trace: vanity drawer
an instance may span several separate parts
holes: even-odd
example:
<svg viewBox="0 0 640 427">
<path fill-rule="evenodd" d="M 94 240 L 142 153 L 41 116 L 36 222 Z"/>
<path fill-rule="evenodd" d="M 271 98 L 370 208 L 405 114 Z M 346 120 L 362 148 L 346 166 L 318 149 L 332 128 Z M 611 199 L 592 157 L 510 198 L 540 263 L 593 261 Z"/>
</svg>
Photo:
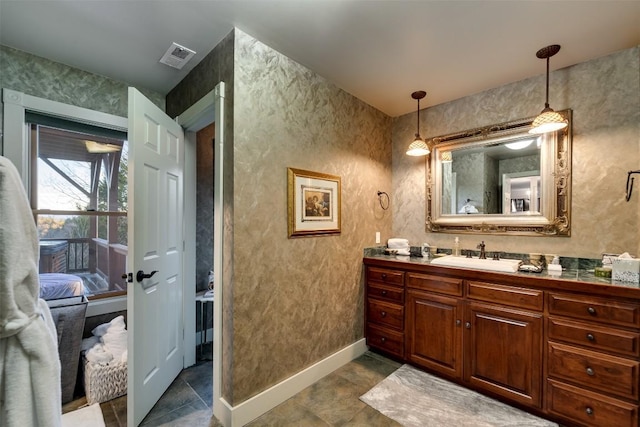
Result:
<svg viewBox="0 0 640 427">
<path fill-rule="evenodd" d="M 588 323 L 577 322 L 551 317 L 548 321 L 548 335 L 549 339 L 558 340 L 584 346 L 596 350 L 602 350 L 626 356 L 636 357 L 640 357 L 640 333 L 611 328 L 607 328 Z"/>
<path fill-rule="evenodd" d="M 369 282 L 367 288 L 367 293 L 368 297 L 373 297 L 401 304 L 404 302 L 404 289 L 400 287 L 391 286 L 378 283 L 374 282 Z"/>
<path fill-rule="evenodd" d="M 548 299 L 548 305 L 549 313 L 581 319 L 636 328 L 640 327 L 640 305 L 634 303 L 594 297 L 584 297 L 573 295 L 567 295 L 550 293 Z"/>
<path fill-rule="evenodd" d="M 367 309 L 367 321 L 399 330 L 403 330 L 404 326 L 404 307 L 399 305 L 384 302 L 373 299 L 369 299 Z"/>
<path fill-rule="evenodd" d="M 367 267 L 367 281 L 374 281 L 381 282 L 387 284 L 393 284 L 402 286 L 404 283 L 404 272 L 394 270 L 377 268 L 375 267 Z"/>
<path fill-rule="evenodd" d="M 572 422 L 591 427 L 638 427 L 638 407 L 634 405 L 552 380 L 548 380 L 548 412 L 560 416 Z"/>
<path fill-rule="evenodd" d="M 407 287 L 417 289 L 430 291 L 442 294 L 457 296 L 462 296 L 463 288 L 463 283 L 462 279 L 457 279 L 437 276 L 424 274 L 408 273 L 407 278 Z"/>
<path fill-rule="evenodd" d="M 639 362 L 618 357 L 590 351 L 555 343 L 549 343 L 548 366 L 548 376 L 553 377 L 580 384 L 600 391 L 613 393 L 622 397 L 634 400 L 638 398 L 638 374 Z"/>
<path fill-rule="evenodd" d="M 503 304 L 529 310 L 542 311 L 544 300 L 544 295 L 543 291 L 495 284 L 482 282 L 468 281 L 468 297 L 472 299 L 493 303 Z"/>
<path fill-rule="evenodd" d="M 386 352 L 397 356 L 404 359 L 404 334 L 375 326 L 371 324 L 367 324 L 367 343 L 369 346 L 377 348 Z"/>
</svg>

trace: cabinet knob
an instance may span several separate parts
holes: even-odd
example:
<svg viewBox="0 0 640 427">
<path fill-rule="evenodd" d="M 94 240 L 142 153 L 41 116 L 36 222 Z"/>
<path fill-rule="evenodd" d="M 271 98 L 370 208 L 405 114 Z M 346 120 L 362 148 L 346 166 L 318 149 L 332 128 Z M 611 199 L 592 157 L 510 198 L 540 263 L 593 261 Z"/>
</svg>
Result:
<svg viewBox="0 0 640 427">
<path fill-rule="evenodd" d="M 595 336 L 593 334 L 589 333 L 586 336 L 587 340 L 591 341 L 591 342 L 595 341 Z"/>
<path fill-rule="evenodd" d="M 381 337 L 381 342 L 384 343 L 386 342 L 386 338 L 385 337 Z"/>
<path fill-rule="evenodd" d="M 465 327 L 466 329 L 470 329 L 471 327 L 471 323 L 469 322 L 465 322 Z"/>
<path fill-rule="evenodd" d="M 594 411 L 593 410 L 591 407 L 587 407 L 585 410 L 586 414 L 588 415 L 592 415 Z"/>
<path fill-rule="evenodd" d="M 387 291 L 386 290 L 382 290 L 381 293 L 381 295 L 387 295 Z"/>
<path fill-rule="evenodd" d="M 386 317 L 387 313 L 385 311 L 381 311 L 381 317 Z"/>
<path fill-rule="evenodd" d="M 596 312 L 595 308 L 591 307 L 587 307 L 589 308 L 587 310 L 590 315 L 595 315 L 596 313 Z"/>
<path fill-rule="evenodd" d="M 456 321 L 456 326 L 460 326 L 461 325 L 461 321 L 462 320 L 458 319 Z"/>
<path fill-rule="evenodd" d="M 387 275 L 383 273 L 384 274 L 381 274 L 382 279 L 385 280 L 387 276 Z"/>
<path fill-rule="evenodd" d="M 594 371 L 591 367 L 587 367 L 586 369 L 586 373 L 590 376 L 594 376 L 595 372 Z"/>
</svg>

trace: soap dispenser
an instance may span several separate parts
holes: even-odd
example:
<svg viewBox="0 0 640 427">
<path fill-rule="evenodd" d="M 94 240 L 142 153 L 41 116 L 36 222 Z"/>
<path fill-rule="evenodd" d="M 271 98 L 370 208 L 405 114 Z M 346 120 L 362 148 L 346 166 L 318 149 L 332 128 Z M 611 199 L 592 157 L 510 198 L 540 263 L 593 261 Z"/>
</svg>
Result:
<svg viewBox="0 0 640 427">
<path fill-rule="evenodd" d="M 457 237 L 455 237 L 452 253 L 453 256 L 460 256 L 461 254 L 459 238 Z"/>
</svg>

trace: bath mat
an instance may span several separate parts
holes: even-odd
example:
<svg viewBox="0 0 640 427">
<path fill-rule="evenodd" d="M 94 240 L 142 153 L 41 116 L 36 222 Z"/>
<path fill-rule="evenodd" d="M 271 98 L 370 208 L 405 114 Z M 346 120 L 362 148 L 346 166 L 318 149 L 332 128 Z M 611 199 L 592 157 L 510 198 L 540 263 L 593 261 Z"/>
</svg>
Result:
<svg viewBox="0 0 640 427">
<path fill-rule="evenodd" d="M 516 427 L 559 427 L 556 423 L 540 418 L 450 382 L 424 372 L 405 364 L 362 396 L 360 400 L 406 427 Z"/>
<path fill-rule="evenodd" d="M 105 427 L 105 423 L 99 402 L 77 410 L 66 413 L 62 415 L 62 427 Z"/>
</svg>

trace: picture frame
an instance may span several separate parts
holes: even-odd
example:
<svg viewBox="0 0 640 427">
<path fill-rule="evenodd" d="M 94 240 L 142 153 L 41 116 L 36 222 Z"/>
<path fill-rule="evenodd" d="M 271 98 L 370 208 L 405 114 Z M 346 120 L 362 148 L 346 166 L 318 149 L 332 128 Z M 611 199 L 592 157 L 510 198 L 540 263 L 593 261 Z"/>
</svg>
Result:
<svg viewBox="0 0 640 427">
<path fill-rule="evenodd" d="M 341 233 L 341 178 L 338 176 L 287 167 L 288 199 L 288 238 L 334 235 Z"/>
</svg>

